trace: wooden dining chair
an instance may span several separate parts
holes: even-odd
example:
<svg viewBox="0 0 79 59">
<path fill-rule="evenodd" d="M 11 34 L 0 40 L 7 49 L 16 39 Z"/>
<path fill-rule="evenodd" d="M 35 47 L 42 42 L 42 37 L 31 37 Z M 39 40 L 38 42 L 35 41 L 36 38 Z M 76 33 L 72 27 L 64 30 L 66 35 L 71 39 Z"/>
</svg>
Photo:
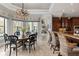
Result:
<svg viewBox="0 0 79 59">
<path fill-rule="evenodd" d="M 48 31 L 49 35 L 48 34 L 49 38 L 48 42 L 50 46 L 50 49 L 53 49 L 53 53 L 56 51 L 60 50 L 59 49 L 58 43 L 59 43 L 54 33 L 55 32 L 49 32 Z"/>
<path fill-rule="evenodd" d="M 58 37 L 59 37 L 60 47 L 59 56 L 62 55 L 67 56 L 68 54 L 68 47 L 66 39 L 63 35 L 62 33 L 57 33 Z"/>
<path fill-rule="evenodd" d="M 16 50 L 16 57 L 17 55 L 17 43 L 18 37 L 14 35 L 12 35 L 8 36 L 8 37 L 10 41 L 10 51 L 9 56 L 11 56 L 11 54 L 12 50 L 11 50 L 13 47 L 13 50 Z"/>
<path fill-rule="evenodd" d="M 29 52 L 30 54 L 30 50 L 32 47 L 32 45 L 35 51 L 35 44 L 37 40 L 36 39 L 36 34 L 33 34 L 29 36 Z"/>
<path fill-rule="evenodd" d="M 8 49 L 8 45 L 10 45 L 10 40 L 8 38 L 8 34 L 4 34 L 5 46 L 5 52 L 7 47 Z"/>
</svg>

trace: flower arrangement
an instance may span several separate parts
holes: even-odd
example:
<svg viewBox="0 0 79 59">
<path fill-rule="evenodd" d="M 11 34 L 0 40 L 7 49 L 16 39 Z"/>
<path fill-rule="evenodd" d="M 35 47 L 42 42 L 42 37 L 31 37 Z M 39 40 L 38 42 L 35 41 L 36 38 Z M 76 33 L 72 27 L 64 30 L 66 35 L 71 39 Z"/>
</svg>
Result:
<svg viewBox="0 0 79 59">
<path fill-rule="evenodd" d="M 23 33 L 26 32 L 26 28 L 22 28 L 22 31 Z"/>
<path fill-rule="evenodd" d="M 22 38 L 26 37 L 25 36 L 26 28 L 22 28 Z"/>
</svg>

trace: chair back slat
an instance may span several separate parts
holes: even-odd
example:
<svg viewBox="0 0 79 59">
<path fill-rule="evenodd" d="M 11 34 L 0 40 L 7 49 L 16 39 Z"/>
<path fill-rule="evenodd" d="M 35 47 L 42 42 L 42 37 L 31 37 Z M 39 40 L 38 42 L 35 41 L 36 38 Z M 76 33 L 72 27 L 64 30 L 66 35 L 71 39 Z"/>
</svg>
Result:
<svg viewBox="0 0 79 59">
<path fill-rule="evenodd" d="M 8 36 L 8 34 L 4 34 L 4 38 L 5 42 L 8 41 L 9 41 Z"/>
<path fill-rule="evenodd" d="M 55 36 L 53 32 L 49 32 L 48 30 L 49 35 L 48 33 L 48 37 L 47 40 L 48 38 L 48 43 L 54 45 L 55 47 L 56 43 L 56 39 Z"/>
<path fill-rule="evenodd" d="M 9 38 L 11 44 L 16 44 L 16 42 L 18 39 L 18 37 L 14 35 L 10 35 Z"/>
</svg>

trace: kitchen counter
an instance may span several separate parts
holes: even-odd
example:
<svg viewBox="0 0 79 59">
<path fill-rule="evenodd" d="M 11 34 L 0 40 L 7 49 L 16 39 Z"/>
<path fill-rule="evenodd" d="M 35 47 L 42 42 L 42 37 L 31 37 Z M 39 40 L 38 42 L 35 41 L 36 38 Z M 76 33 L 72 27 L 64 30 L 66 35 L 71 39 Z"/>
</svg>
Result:
<svg viewBox="0 0 79 59">
<path fill-rule="evenodd" d="M 79 36 L 77 35 L 72 34 L 62 33 L 64 36 L 74 38 L 74 39 L 78 39 L 79 41 Z M 56 33 L 61 33 L 59 32 L 53 32 Z"/>
</svg>

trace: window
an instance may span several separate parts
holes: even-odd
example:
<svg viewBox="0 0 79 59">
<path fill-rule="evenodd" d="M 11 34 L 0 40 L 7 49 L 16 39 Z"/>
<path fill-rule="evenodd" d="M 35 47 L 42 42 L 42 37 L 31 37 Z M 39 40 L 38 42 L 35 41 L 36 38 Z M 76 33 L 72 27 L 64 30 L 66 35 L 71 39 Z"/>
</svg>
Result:
<svg viewBox="0 0 79 59">
<path fill-rule="evenodd" d="M 0 36 L 3 36 L 4 32 L 4 18 L 0 17 Z"/>
<path fill-rule="evenodd" d="M 4 29 L 5 31 L 3 32 L 8 33 L 7 31 L 8 29 L 7 25 L 8 27 L 7 22 L 8 19 L 6 17 L 4 21 L 5 27 L 4 25 L 5 28 Z"/>
<path fill-rule="evenodd" d="M 2 17 L 0 17 L 0 43 L 3 43 L 4 42 L 4 38 L 3 34 L 6 33 L 7 33 L 7 19 Z"/>
<path fill-rule="evenodd" d="M 27 31 L 32 32 L 37 32 L 38 30 L 38 22 L 26 22 L 26 25 Z"/>
<path fill-rule="evenodd" d="M 15 33 L 18 29 L 21 33 L 21 30 L 23 26 L 23 22 L 21 21 L 13 21 L 13 33 Z"/>
<path fill-rule="evenodd" d="M 38 30 L 38 22 L 33 22 L 34 31 L 37 32 Z"/>
</svg>

